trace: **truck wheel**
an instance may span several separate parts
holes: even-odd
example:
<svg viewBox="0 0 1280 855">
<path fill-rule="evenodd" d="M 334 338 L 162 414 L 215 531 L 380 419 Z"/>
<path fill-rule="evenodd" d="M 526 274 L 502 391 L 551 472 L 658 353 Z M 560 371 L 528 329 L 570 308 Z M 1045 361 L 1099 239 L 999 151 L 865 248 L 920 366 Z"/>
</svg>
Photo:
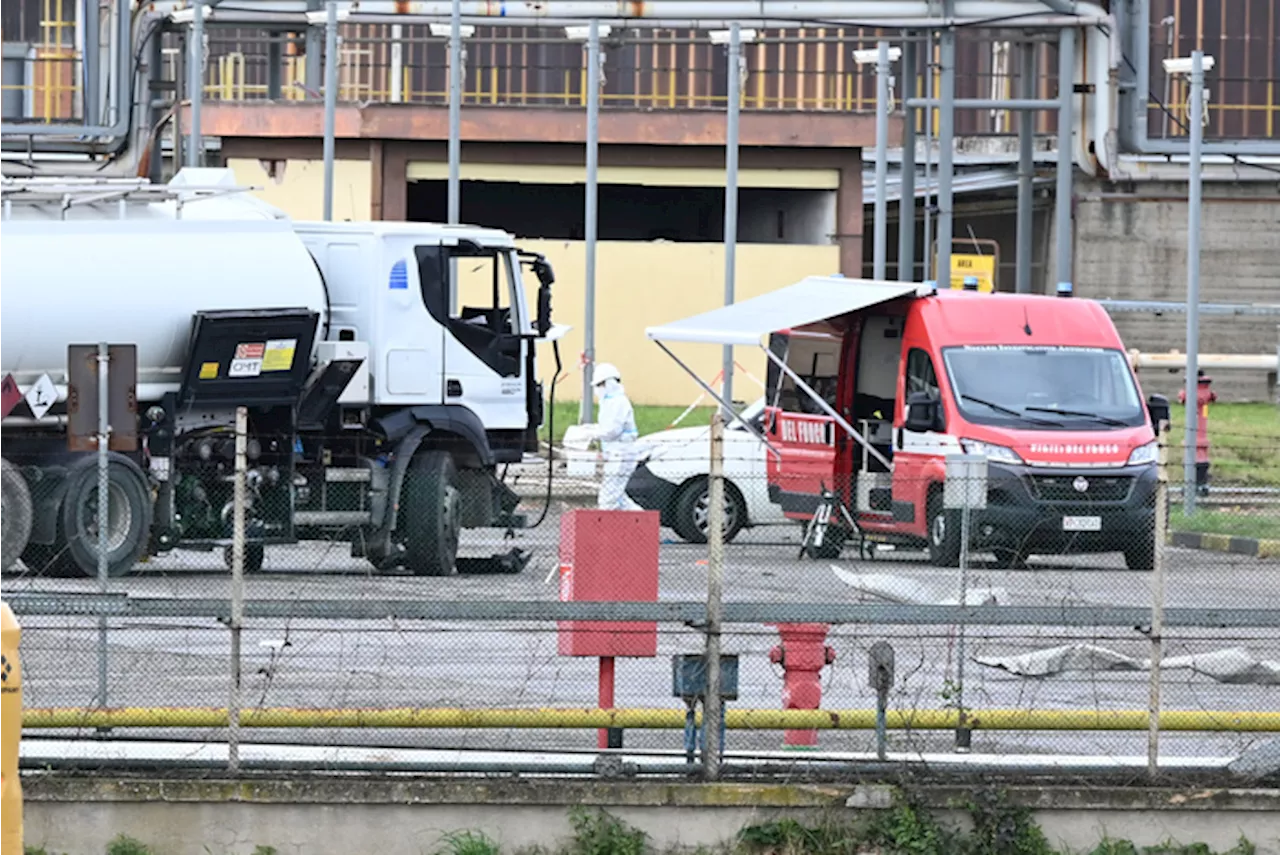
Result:
<svg viewBox="0 0 1280 855">
<path fill-rule="evenodd" d="M 418 453 L 409 466 L 402 494 L 400 525 L 406 550 L 406 565 L 415 575 L 434 576 L 455 576 L 460 527 L 461 511 L 460 494 L 456 483 L 457 471 L 452 457 L 447 451 L 427 450 Z"/>
<path fill-rule="evenodd" d="M 959 566 L 960 542 L 960 525 L 957 513 L 945 509 L 940 491 L 929 497 L 927 508 L 927 531 L 929 558 L 935 566 L 954 567 Z"/>
<path fill-rule="evenodd" d="M 708 479 L 700 478 L 687 484 L 679 493 L 674 504 L 673 529 L 687 542 L 700 544 L 707 543 L 710 518 L 710 487 Z M 745 503 L 737 489 L 732 483 L 726 480 L 724 485 L 725 499 L 725 511 L 723 539 L 725 543 L 731 542 L 745 525 L 747 513 Z"/>
<path fill-rule="evenodd" d="M 259 543 L 257 544 L 245 543 L 244 564 L 243 569 L 245 573 L 256 573 L 262 570 L 265 558 L 265 546 Z M 231 546 L 226 546 L 223 553 L 224 563 L 229 571 L 233 569 L 233 555 Z"/>
<path fill-rule="evenodd" d="M 33 506 L 31 494 L 25 478 L 18 469 L 6 459 L 0 458 L 0 476 L 2 480 L 0 487 L 0 523 L 2 527 L 2 542 L 2 564 L 1 569 L 8 574 L 27 548 L 33 521 Z"/>
<path fill-rule="evenodd" d="M 1154 561 L 1155 539 L 1154 534 L 1147 534 L 1143 533 L 1138 535 L 1136 542 L 1124 545 L 1123 551 L 1126 567 L 1133 571 L 1150 571 L 1154 569 Z"/>
<path fill-rule="evenodd" d="M 117 577 L 129 574 L 147 547 L 152 521 L 151 497 L 145 477 L 137 465 L 127 457 L 112 453 L 108 467 L 108 500 L 107 567 L 109 576 Z M 98 478 L 96 459 L 89 458 L 68 475 L 68 481 L 59 516 L 68 558 L 85 576 L 94 577 L 98 574 L 97 522 Z"/>
</svg>

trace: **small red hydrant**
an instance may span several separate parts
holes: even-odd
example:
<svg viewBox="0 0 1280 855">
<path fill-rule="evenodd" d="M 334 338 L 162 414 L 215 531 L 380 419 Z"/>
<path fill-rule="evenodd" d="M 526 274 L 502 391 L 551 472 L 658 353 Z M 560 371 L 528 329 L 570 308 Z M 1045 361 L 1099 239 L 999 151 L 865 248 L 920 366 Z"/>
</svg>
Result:
<svg viewBox="0 0 1280 855">
<path fill-rule="evenodd" d="M 1213 378 L 1206 376 L 1201 369 L 1197 376 L 1197 410 L 1198 408 L 1196 447 L 1196 480 L 1197 492 L 1203 493 L 1207 492 L 1209 468 L 1209 449 L 1210 445 L 1207 431 L 1208 405 L 1216 400 L 1216 393 L 1210 388 Z M 1186 404 L 1185 389 L 1179 391 L 1178 402 Z"/>
<path fill-rule="evenodd" d="M 783 709 L 815 710 L 820 708 L 822 690 L 819 676 L 823 668 L 836 660 L 836 651 L 824 643 L 830 625 L 819 623 L 776 623 L 782 641 L 770 651 L 770 661 L 784 668 Z M 811 748 L 817 746 L 817 730 L 786 730 L 784 740 L 784 748 Z"/>
</svg>

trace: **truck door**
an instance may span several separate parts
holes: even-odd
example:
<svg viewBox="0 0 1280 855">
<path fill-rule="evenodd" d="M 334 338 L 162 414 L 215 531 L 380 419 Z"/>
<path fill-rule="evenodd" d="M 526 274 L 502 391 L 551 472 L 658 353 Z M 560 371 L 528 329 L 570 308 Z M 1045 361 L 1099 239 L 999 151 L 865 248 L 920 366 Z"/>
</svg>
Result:
<svg viewBox="0 0 1280 855">
<path fill-rule="evenodd" d="M 903 393 L 897 402 L 894 429 L 894 447 L 892 485 L 893 515 L 896 522 L 903 523 L 912 534 L 923 534 L 926 528 L 927 499 L 931 464 L 936 464 L 937 458 L 950 450 L 959 451 L 958 444 L 943 431 L 914 432 L 905 430 L 905 402 L 912 393 L 926 393 L 941 401 L 941 392 L 933 359 L 921 341 L 907 341 L 903 374 Z"/>
<path fill-rule="evenodd" d="M 771 361 L 767 373 L 765 427 L 767 436 L 780 455 L 766 454 L 766 466 L 770 497 L 790 519 L 805 520 L 811 518 L 823 486 L 834 489 L 833 476 L 836 428 L 834 422 Z M 835 406 L 841 338 L 833 329 L 802 329 L 771 334 L 769 348 L 831 405 Z"/>
<path fill-rule="evenodd" d="M 455 246 L 419 246 L 415 250 L 425 293 L 429 295 L 428 310 L 441 328 L 443 360 L 442 368 L 443 404 L 464 406 L 477 415 L 495 441 L 502 432 L 513 432 L 512 441 L 520 445 L 528 419 L 526 393 L 526 348 L 532 345 L 521 336 L 528 332 L 519 270 L 510 247 L 489 247 L 462 240 Z M 449 280 L 451 259 L 455 261 L 458 282 L 456 306 L 451 306 Z"/>
</svg>

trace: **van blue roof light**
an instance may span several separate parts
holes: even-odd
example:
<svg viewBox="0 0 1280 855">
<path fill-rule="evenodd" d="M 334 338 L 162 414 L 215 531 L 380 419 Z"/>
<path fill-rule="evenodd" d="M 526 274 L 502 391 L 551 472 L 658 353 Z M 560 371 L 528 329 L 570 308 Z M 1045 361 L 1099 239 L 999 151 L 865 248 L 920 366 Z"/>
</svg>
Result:
<svg viewBox="0 0 1280 855">
<path fill-rule="evenodd" d="M 977 291 L 979 286 L 978 279 L 976 276 L 969 275 L 971 276 L 965 276 L 963 280 L 963 287 L 965 291 Z"/>
<path fill-rule="evenodd" d="M 1059 282 L 1057 285 L 1057 296 L 1062 297 L 1071 297 L 1073 294 L 1073 285 L 1069 282 Z"/>
</svg>

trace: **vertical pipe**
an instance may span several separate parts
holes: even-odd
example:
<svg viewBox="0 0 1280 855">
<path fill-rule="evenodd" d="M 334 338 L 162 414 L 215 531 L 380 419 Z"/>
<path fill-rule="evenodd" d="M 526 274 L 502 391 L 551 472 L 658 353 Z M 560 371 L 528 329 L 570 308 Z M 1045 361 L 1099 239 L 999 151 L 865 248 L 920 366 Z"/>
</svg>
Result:
<svg viewBox="0 0 1280 855">
<path fill-rule="evenodd" d="M 449 42 L 449 103 L 448 141 L 447 222 L 452 225 L 460 224 L 460 133 L 463 69 L 464 59 L 462 41 L 460 0 L 453 0 L 451 11 L 451 24 Z M 457 259 L 451 257 L 449 268 L 449 302 L 451 314 L 456 314 L 458 309 Z"/>
<path fill-rule="evenodd" d="M 310 24 L 306 29 L 305 40 L 304 87 L 306 100 L 313 100 L 317 98 L 322 87 L 322 43 L 321 33 L 318 27 Z M 321 0 L 308 0 L 307 7 L 308 11 L 318 11 L 321 7 Z"/>
<path fill-rule="evenodd" d="M 1148 767 L 1149 775 L 1154 778 L 1158 773 L 1159 735 L 1159 716 L 1161 705 L 1161 665 L 1163 653 L 1164 585 L 1165 541 L 1167 523 L 1168 481 L 1167 472 L 1168 454 L 1167 442 L 1168 422 L 1155 425 L 1158 436 L 1157 487 L 1153 538 L 1152 614 L 1150 638 L 1150 669 Z"/>
<path fill-rule="evenodd" d="M 953 234 L 954 121 L 955 76 L 955 45 L 956 35 L 954 27 L 948 27 L 941 32 L 941 103 L 939 137 L 939 180 L 938 203 L 937 267 L 934 277 L 941 287 L 949 287 L 951 272 L 951 253 Z M 954 0 L 947 0 L 947 17 L 954 15 Z"/>
<path fill-rule="evenodd" d="M 99 96 L 102 80 L 102 66 L 100 57 L 101 33 L 100 4 L 99 0 L 83 0 L 83 24 L 81 28 L 83 32 L 82 87 L 83 115 L 86 125 L 102 124 L 102 117 L 99 110 Z"/>
<path fill-rule="evenodd" d="M 403 99 L 403 26 L 395 23 L 391 28 L 389 95 L 391 103 L 400 103 Z"/>
<path fill-rule="evenodd" d="M 723 440 L 725 417 L 718 411 L 712 414 L 709 484 L 707 619 L 705 654 L 707 682 L 703 705 L 703 765 L 705 777 L 710 781 L 719 778 L 721 744 L 719 723 L 722 711 L 720 658 L 721 652 L 722 608 L 724 564 L 724 457 Z"/>
<path fill-rule="evenodd" d="M 934 278 L 932 245 L 933 241 L 933 207 L 931 178 L 933 135 L 933 109 L 927 109 L 922 112 L 925 130 L 924 194 L 923 211 L 922 282 Z M 924 64 L 927 97 L 931 100 L 938 98 L 933 75 L 933 30 L 926 33 L 926 60 Z"/>
<path fill-rule="evenodd" d="M 235 774 L 239 769 L 241 682 L 241 649 L 244 603 L 244 574 L 247 485 L 247 407 L 241 406 L 236 408 L 235 425 L 235 442 L 230 614 L 231 674 L 228 714 L 228 769 Z"/>
<path fill-rule="evenodd" d="M 131 105 L 121 98 L 122 83 L 133 71 L 129 45 L 131 41 L 132 32 L 130 24 L 129 3 L 112 3 L 109 18 L 109 24 L 116 35 L 109 40 L 109 70 L 107 75 L 110 97 L 107 119 L 108 123 L 114 125 L 118 120 L 122 111 L 128 111 Z"/>
<path fill-rule="evenodd" d="M 915 253 L 915 123 L 916 111 L 905 107 L 908 99 L 915 97 L 916 67 L 916 43 L 909 37 L 904 37 L 901 58 L 901 96 L 904 118 L 900 183 L 898 271 L 898 281 L 909 282 L 915 281 L 914 261 Z"/>
<path fill-rule="evenodd" d="M 166 112 L 162 106 L 164 94 L 160 87 L 164 66 L 162 40 L 157 33 L 148 43 L 149 93 L 152 106 L 150 112 L 150 127 L 157 127 Z M 162 182 L 164 165 L 162 147 L 159 138 L 149 158 L 149 179 L 157 184 Z M 181 137 L 175 135 L 174 140 L 175 144 L 172 150 L 173 160 L 178 161 L 181 156 Z M 176 101 L 178 81 L 175 81 L 173 96 Z M 177 119 L 175 115 L 173 120 L 176 125 Z"/>
<path fill-rule="evenodd" d="M 959 562 L 959 605 L 967 608 L 968 573 L 970 558 L 973 494 L 980 489 L 985 489 L 985 484 L 975 483 L 974 465 L 966 465 L 964 469 L 966 482 L 964 486 L 964 500 L 961 510 L 961 524 Z M 957 751 L 967 751 L 970 746 L 969 729 L 967 725 L 964 696 L 967 623 L 963 611 L 958 628 L 957 649 L 957 683 L 956 687 L 957 723 L 955 747 Z M 985 459 L 981 465 L 987 465 Z"/>
<path fill-rule="evenodd" d="M 1072 139 L 1075 53 L 1075 30 L 1064 26 L 1059 33 L 1058 91 L 1059 103 L 1058 116 L 1056 190 L 1055 197 L 1056 257 L 1057 280 L 1059 284 L 1072 282 L 1073 272 L 1072 243 L 1072 221 L 1073 165 Z"/>
<path fill-rule="evenodd" d="M 1032 268 L 1034 208 L 1033 186 L 1034 172 L 1033 152 L 1034 112 L 1027 110 L 1017 112 L 1019 153 L 1016 228 L 1016 292 L 1022 294 L 1032 293 L 1031 274 Z M 1019 45 L 1019 65 L 1020 97 L 1030 99 L 1035 97 L 1036 57 L 1036 42 L 1027 42 Z"/>
<path fill-rule="evenodd" d="M 460 0 L 453 0 L 451 16 L 451 27 L 449 41 L 449 78 L 450 82 L 449 97 L 447 212 L 448 223 L 452 225 L 460 223 L 460 115 L 463 69 Z"/>
<path fill-rule="evenodd" d="M 1133 108 L 1133 133 L 1134 141 L 1140 148 L 1148 138 L 1148 107 L 1150 99 L 1150 30 L 1151 0 L 1136 0 L 1136 8 L 1132 13 L 1131 21 L 1133 30 L 1134 62 L 1136 69 L 1135 87 L 1132 100 Z"/>
<path fill-rule="evenodd" d="M 283 56 L 280 31 L 269 31 L 269 40 L 267 46 L 267 99 L 272 100 L 280 100 L 282 96 Z"/>
<path fill-rule="evenodd" d="M 590 22 L 587 49 L 587 76 L 586 85 L 587 107 L 586 172 L 584 226 L 585 252 L 584 360 L 579 422 L 583 424 L 593 423 L 592 373 L 595 361 L 596 248 L 598 232 L 598 150 L 600 61 L 599 22 L 593 18 Z"/>
<path fill-rule="evenodd" d="M 1197 397 L 1198 393 L 1199 307 L 1201 223 L 1201 167 L 1203 132 L 1202 122 L 1204 82 L 1203 51 L 1197 50 L 1192 53 L 1192 60 L 1189 125 L 1190 141 L 1188 204 L 1186 366 L 1185 393 L 1186 397 L 1185 416 L 1183 514 L 1189 516 L 1196 511 L 1196 446 L 1198 419 Z"/>
<path fill-rule="evenodd" d="M 323 219 L 330 222 L 333 218 L 334 170 L 336 125 L 336 109 L 338 82 L 338 61 L 337 0 L 327 0 L 326 9 L 324 72 L 325 75 L 324 90 L 323 185 Z"/>
<path fill-rule="evenodd" d="M 203 10 L 203 0 L 192 0 L 193 17 L 188 48 L 188 96 L 190 100 L 190 126 L 188 140 L 187 167 L 199 167 L 201 160 L 202 139 L 201 132 L 201 109 L 203 97 Z"/>
<path fill-rule="evenodd" d="M 877 45 L 878 49 L 876 67 L 877 90 L 875 175 L 876 187 L 874 212 L 873 279 L 883 281 L 886 277 L 887 239 L 887 163 L 889 104 L 889 42 L 881 39 Z"/>
<path fill-rule="evenodd" d="M 738 184 L 740 89 L 742 80 L 741 27 L 737 21 L 730 24 L 728 51 L 726 140 L 725 144 L 726 180 L 724 211 L 724 305 L 732 305 L 735 301 L 736 255 L 738 216 Z M 734 354 L 733 346 L 726 345 L 723 349 L 722 382 L 722 398 L 730 409 L 725 411 L 725 420 L 732 419 Z"/>
<path fill-rule="evenodd" d="M 109 483 L 109 344 L 99 341 L 97 348 L 98 435 L 97 464 L 97 505 L 96 509 L 97 541 L 97 572 L 100 590 L 105 596 L 109 587 L 109 565 L 108 561 L 110 492 Z M 98 617 L 98 705 L 105 708 L 108 704 L 107 619 L 105 614 Z"/>
</svg>

